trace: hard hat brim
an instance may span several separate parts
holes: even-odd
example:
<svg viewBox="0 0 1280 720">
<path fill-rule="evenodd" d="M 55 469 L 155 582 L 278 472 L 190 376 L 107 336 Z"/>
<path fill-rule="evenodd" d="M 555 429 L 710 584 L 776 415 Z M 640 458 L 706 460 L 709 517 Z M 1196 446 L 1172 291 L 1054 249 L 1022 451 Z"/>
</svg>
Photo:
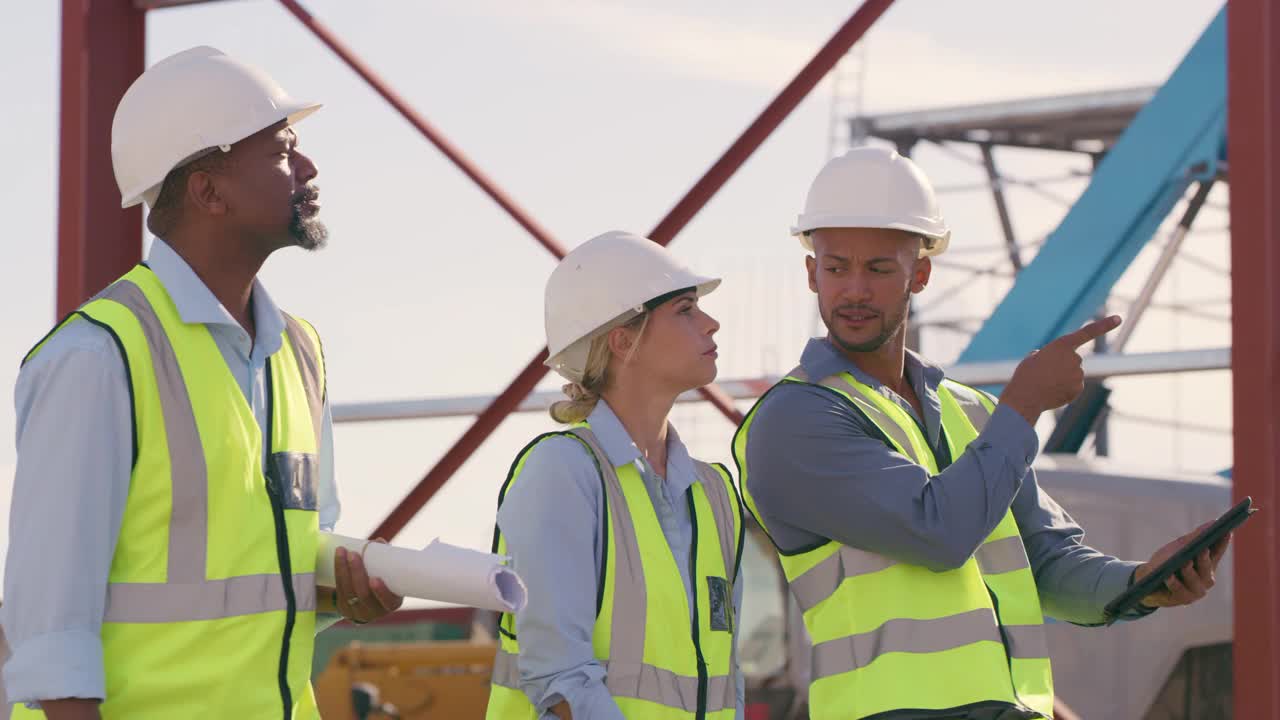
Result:
<svg viewBox="0 0 1280 720">
<path fill-rule="evenodd" d="M 813 251 L 813 243 L 809 234 L 814 230 L 825 228 L 876 228 L 896 230 L 919 235 L 933 242 L 922 248 L 919 255 L 921 258 L 939 255 L 948 248 L 951 233 L 949 229 L 929 226 L 923 223 L 918 224 L 896 221 L 885 221 L 873 219 L 834 219 L 823 222 L 799 224 L 791 227 L 791 234 L 797 238 L 805 250 Z"/>
<path fill-rule="evenodd" d="M 211 142 L 208 146 L 231 145 L 282 121 L 293 125 L 312 114 L 322 107 L 322 103 L 310 102 L 293 101 L 280 106 L 277 113 L 273 114 L 276 118 L 265 124 L 258 122 L 252 122 L 228 132 L 223 138 L 218 138 L 216 142 Z M 122 195 L 121 208 L 127 208 L 145 202 L 148 208 L 153 207 L 158 198 L 164 179 L 163 177 L 157 182 L 145 187 L 135 188 L 129 193 Z M 185 163 L 184 161 L 170 168 L 169 172 Z M 196 148 L 197 151 L 205 148 Z"/>
</svg>

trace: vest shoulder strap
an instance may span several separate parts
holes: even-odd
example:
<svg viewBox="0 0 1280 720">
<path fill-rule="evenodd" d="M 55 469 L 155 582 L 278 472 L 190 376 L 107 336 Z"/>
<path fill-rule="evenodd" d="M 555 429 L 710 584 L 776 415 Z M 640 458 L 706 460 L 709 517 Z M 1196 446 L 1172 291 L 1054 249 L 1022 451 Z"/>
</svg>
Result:
<svg viewBox="0 0 1280 720">
<path fill-rule="evenodd" d="M 109 326 L 104 323 L 96 320 L 83 311 L 93 303 L 116 292 L 116 285 L 135 278 L 142 272 L 150 273 L 149 268 L 140 264 L 86 301 L 75 310 L 68 313 L 62 318 L 22 356 L 21 366 L 25 364 L 35 357 L 48 341 L 73 320 L 78 319 L 89 321 L 107 331 L 115 338 L 117 345 L 121 345 L 118 336 Z"/>
<path fill-rule="evenodd" d="M 722 465 L 713 465 L 694 459 L 693 461 L 698 478 L 706 493 L 714 514 L 725 569 L 730 575 L 730 582 L 735 582 L 738 574 L 745 534 L 743 505 L 729 471 Z"/>
<path fill-rule="evenodd" d="M 613 524 L 611 549 L 607 538 L 610 534 L 606 525 L 604 534 L 605 540 L 599 577 L 600 586 L 597 615 L 602 607 L 607 563 L 612 562 L 615 581 L 612 599 L 612 616 L 610 650 L 610 664 L 619 663 L 621 667 L 638 667 L 644 662 L 645 623 L 636 621 L 646 617 L 647 597 L 640 541 L 619 476 L 593 431 L 587 425 L 579 425 L 570 429 L 571 433 L 585 444 L 595 457 L 601 476 L 607 509 L 603 522 Z"/>
<path fill-rule="evenodd" d="M 317 444 L 322 436 L 324 405 L 327 395 L 327 387 L 322 345 L 318 334 L 310 324 L 285 312 L 284 315 L 286 326 L 285 333 L 302 377 L 303 388 L 307 397 Z"/>
<path fill-rule="evenodd" d="M 811 382 L 810 377 L 806 370 L 800 365 L 798 365 L 787 373 L 784 379 L 792 379 L 807 383 Z"/>
<path fill-rule="evenodd" d="M 945 404 L 949 398 L 953 400 L 978 433 L 982 432 L 994 411 L 997 401 L 988 394 L 977 389 L 949 379 L 945 379 L 939 387 L 939 395 L 944 405 L 944 418 L 945 416 Z"/>
<path fill-rule="evenodd" d="M 834 391 L 842 397 L 857 411 L 874 425 L 893 448 L 903 454 L 914 463 L 929 468 L 931 464 L 931 458 L 924 458 L 921 453 L 930 452 L 925 442 L 925 447 L 917 447 L 918 443 L 912 441 L 909 431 L 891 415 L 876 403 L 867 398 L 851 376 L 842 372 L 824 378 L 816 384 Z"/>
</svg>

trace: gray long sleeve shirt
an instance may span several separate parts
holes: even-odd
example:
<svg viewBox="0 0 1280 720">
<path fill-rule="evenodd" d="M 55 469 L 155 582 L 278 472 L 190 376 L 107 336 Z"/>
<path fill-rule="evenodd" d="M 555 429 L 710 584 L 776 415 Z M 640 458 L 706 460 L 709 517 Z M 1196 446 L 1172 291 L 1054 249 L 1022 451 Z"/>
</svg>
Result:
<svg viewBox="0 0 1280 720">
<path fill-rule="evenodd" d="M 938 571 L 959 567 L 976 551 L 1010 507 L 1019 527 L 1046 615 L 1076 624 L 1102 624 L 1104 605 L 1129 586 L 1136 563 L 1119 560 L 1083 545 L 1084 532 L 1038 484 L 1031 466 L 1039 445 L 1033 428 L 1011 408 L 998 406 L 985 428 L 959 458 L 950 458 L 941 434 L 941 410 L 937 390 L 944 377 L 943 370 L 908 352 L 905 372 L 924 409 L 922 419 L 908 402 L 864 372 L 825 339 L 811 339 L 802 356 L 801 366 L 814 380 L 845 371 L 905 409 L 922 428 L 943 469 L 935 476 L 888 446 L 868 419 L 832 391 L 812 385 L 789 384 L 772 389 L 760 403 L 747 439 L 748 488 L 778 547 L 790 551 L 831 540 Z"/>
</svg>

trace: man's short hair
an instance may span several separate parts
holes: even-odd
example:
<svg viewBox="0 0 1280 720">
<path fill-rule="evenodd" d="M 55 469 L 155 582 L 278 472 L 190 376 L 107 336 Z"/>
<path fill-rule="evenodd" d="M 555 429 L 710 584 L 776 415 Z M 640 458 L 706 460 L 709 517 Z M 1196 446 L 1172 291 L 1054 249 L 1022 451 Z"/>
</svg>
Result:
<svg viewBox="0 0 1280 720">
<path fill-rule="evenodd" d="M 147 219 L 147 229 L 156 237 L 164 238 L 174 230 L 182 216 L 185 195 L 188 181 L 192 173 L 201 171 L 216 172 L 224 169 L 229 162 L 227 154 L 216 148 L 211 148 L 198 154 L 195 159 L 178 166 L 168 173 L 162 183 L 160 193 L 154 206 L 150 209 Z"/>
</svg>

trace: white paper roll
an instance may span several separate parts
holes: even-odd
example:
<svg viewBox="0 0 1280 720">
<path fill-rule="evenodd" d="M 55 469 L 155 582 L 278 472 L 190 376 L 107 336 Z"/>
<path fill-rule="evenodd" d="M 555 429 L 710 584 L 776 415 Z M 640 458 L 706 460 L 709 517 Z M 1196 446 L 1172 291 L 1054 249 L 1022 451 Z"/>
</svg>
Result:
<svg viewBox="0 0 1280 720">
<path fill-rule="evenodd" d="M 335 587 L 334 561 L 336 549 L 341 546 L 353 553 L 362 554 L 368 576 L 381 578 L 392 592 L 402 596 L 457 604 L 502 612 L 517 612 L 524 607 L 527 597 L 526 587 L 516 572 L 505 565 L 507 558 L 432 540 L 422 551 L 329 533 L 321 532 L 321 543 L 317 559 L 316 578 L 317 585 Z"/>
</svg>

